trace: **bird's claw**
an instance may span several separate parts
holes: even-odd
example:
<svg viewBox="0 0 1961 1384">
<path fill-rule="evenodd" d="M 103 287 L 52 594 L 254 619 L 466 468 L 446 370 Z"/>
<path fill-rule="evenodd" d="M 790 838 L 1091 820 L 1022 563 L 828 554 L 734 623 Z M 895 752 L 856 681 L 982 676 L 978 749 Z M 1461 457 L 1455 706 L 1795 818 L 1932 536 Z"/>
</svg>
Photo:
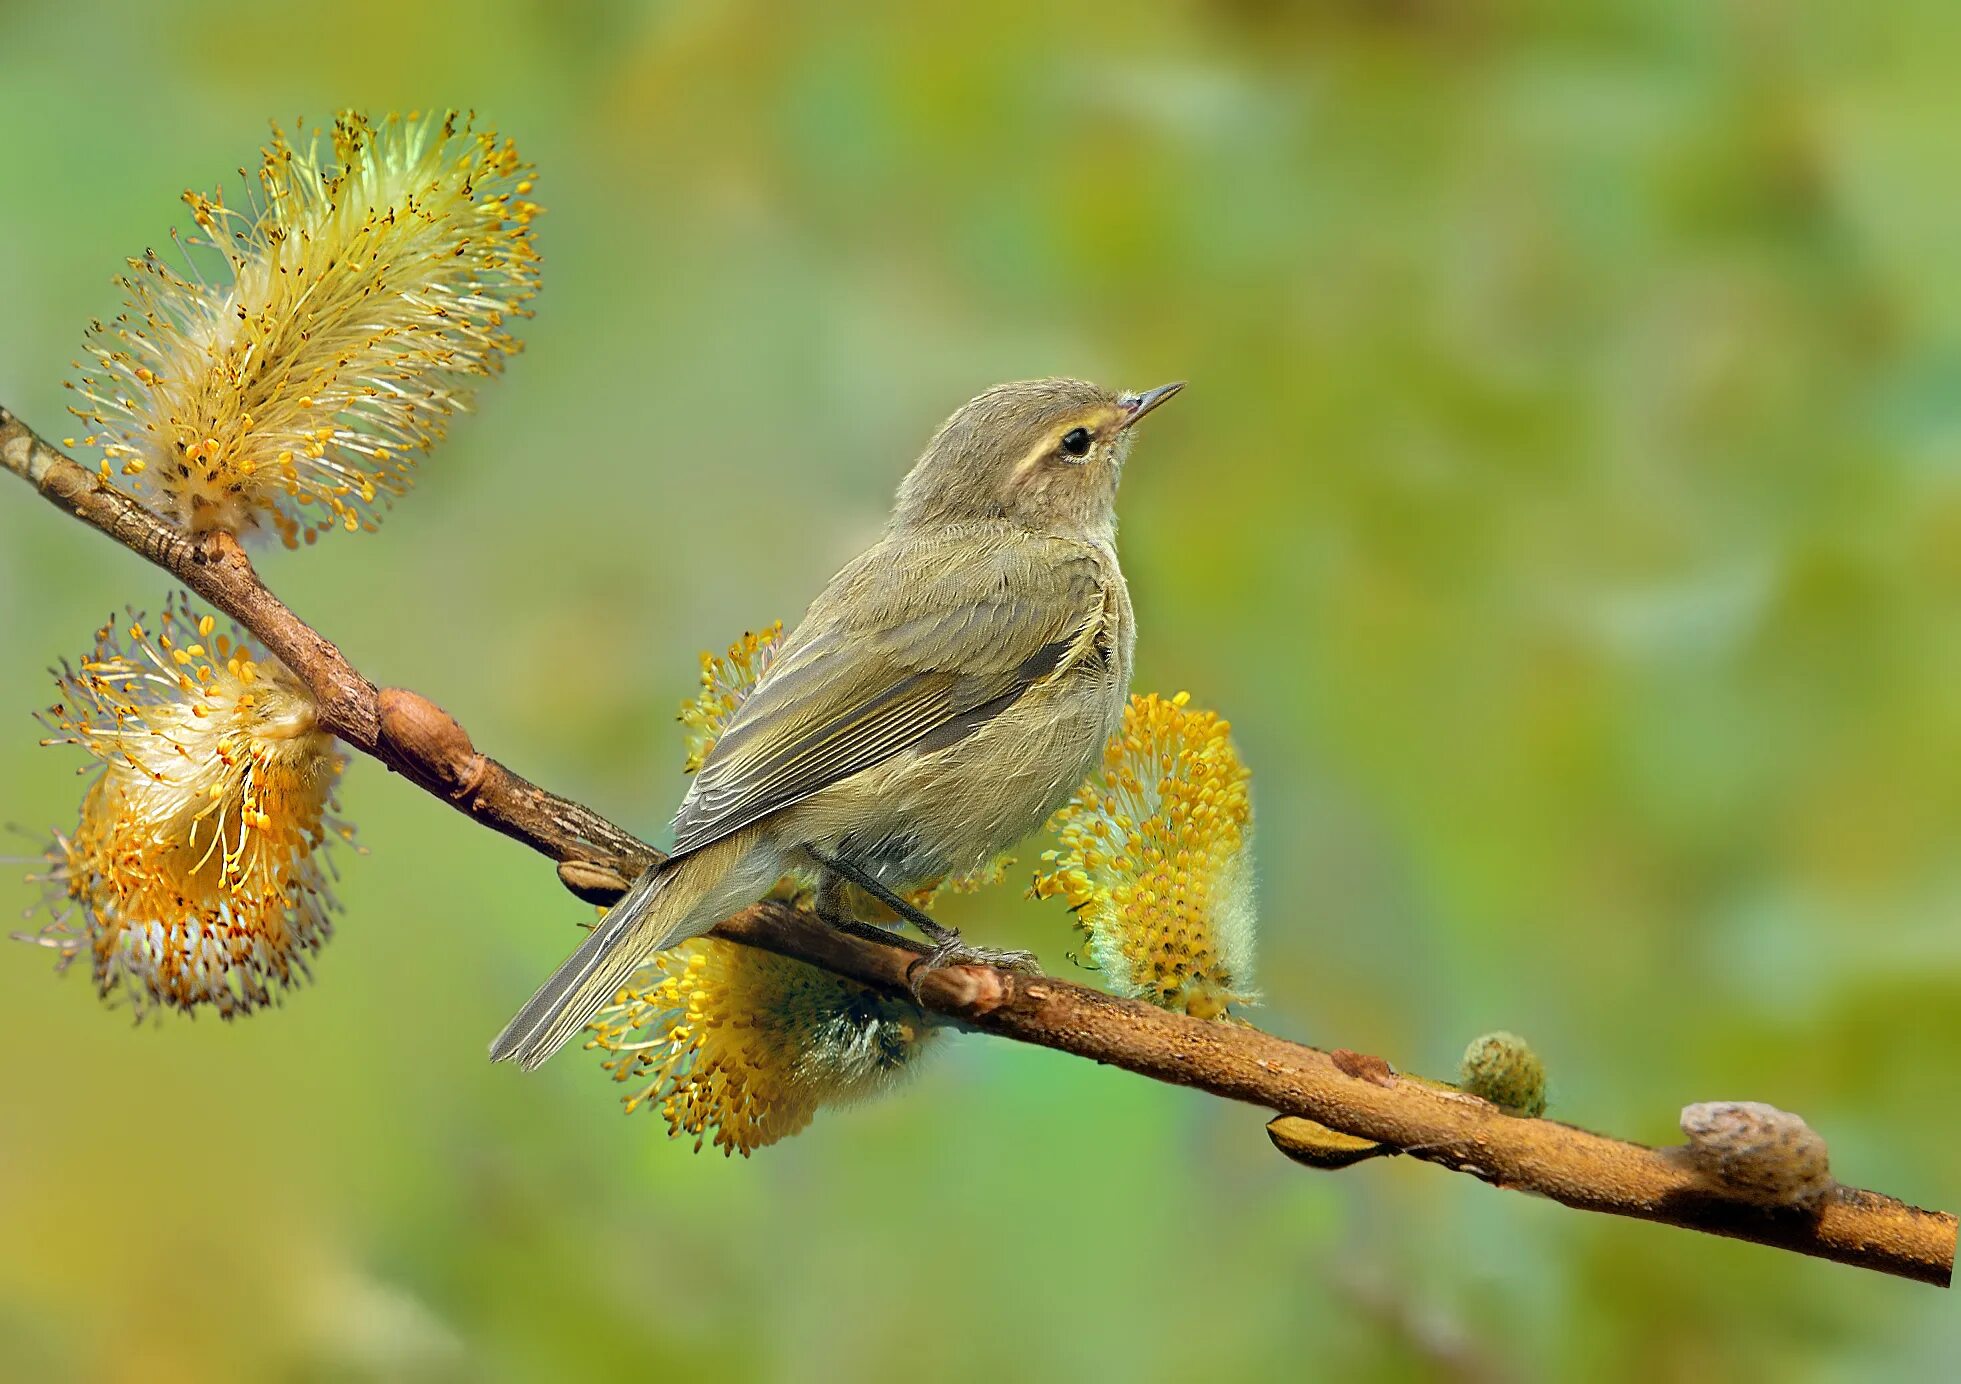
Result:
<svg viewBox="0 0 1961 1384">
<path fill-rule="evenodd" d="M 968 946 L 955 934 L 942 939 L 908 965 L 906 977 L 915 999 L 919 999 L 924 981 L 931 973 L 948 966 L 971 965 L 984 966 L 1033 975 L 1041 974 L 1037 957 L 1033 952 L 1017 949 L 998 949 Z"/>
</svg>

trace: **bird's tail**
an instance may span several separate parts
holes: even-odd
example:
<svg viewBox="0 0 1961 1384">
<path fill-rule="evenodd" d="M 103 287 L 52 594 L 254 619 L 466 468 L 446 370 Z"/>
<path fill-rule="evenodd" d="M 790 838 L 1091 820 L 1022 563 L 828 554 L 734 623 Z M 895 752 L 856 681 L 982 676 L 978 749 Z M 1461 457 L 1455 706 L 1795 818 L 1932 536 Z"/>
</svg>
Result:
<svg viewBox="0 0 1961 1384">
<path fill-rule="evenodd" d="M 763 894 L 773 876 L 751 885 L 756 863 L 753 833 L 739 832 L 694 852 L 667 860 L 643 873 L 572 954 L 531 997 L 489 1047 L 492 1061 L 516 1060 L 526 1071 L 537 1068 L 578 1032 L 609 1002 L 640 964 L 656 952 L 708 931 L 719 919 Z"/>
</svg>

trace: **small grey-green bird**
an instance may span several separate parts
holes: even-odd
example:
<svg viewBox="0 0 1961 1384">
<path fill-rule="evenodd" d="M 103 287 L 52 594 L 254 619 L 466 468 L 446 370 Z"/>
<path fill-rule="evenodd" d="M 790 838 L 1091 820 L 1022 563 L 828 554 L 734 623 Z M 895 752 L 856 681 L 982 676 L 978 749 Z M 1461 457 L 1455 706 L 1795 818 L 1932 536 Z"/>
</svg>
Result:
<svg viewBox="0 0 1961 1384">
<path fill-rule="evenodd" d="M 1002 384 L 969 401 L 938 430 L 901 484 L 885 536 L 830 580 L 741 705 L 699 770 L 676 816 L 674 854 L 642 875 L 491 1044 L 491 1057 L 535 1068 L 580 1030 L 643 961 L 759 898 L 791 867 L 818 867 L 820 911 L 831 913 L 846 879 L 895 904 L 897 893 L 937 877 L 977 869 L 1040 825 L 1083 781 L 1122 718 L 1136 632 L 1116 549 L 1115 495 L 1136 422 L 1182 388 L 1182 382 L 1128 394 L 1065 378 Z M 901 908 L 937 942 L 926 963 L 1004 955 L 975 951 L 916 911 Z"/>
</svg>

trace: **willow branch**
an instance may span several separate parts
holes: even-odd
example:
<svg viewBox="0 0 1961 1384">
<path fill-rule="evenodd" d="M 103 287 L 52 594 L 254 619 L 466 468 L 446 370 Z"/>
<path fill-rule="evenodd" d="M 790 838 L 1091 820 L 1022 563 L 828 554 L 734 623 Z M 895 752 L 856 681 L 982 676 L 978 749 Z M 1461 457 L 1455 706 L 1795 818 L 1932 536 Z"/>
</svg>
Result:
<svg viewBox="0 0 1961 1384">
<path fill-rule="evenodd" d="M 955 966 L 928 973 L 918 996 L 925 1008 L 964 1027 L 1054 1049 L 1318 1124 L 1420 1160 L 1573 1207 L 1717 1234 L 1945 1286 L 1951 1281 L 1957 1218 L 1868 1191 L 1839 1187 L 1810 1208 L 1764 1209 L 1713 1185 L 1676 1152 L 1618 1140 L 1552 1120 L 1515 1118 L 1479 1098 L 1396 1074 L 1382 1060 L 1306 1047 L 1250 1028 L 1203 1021 L 1044 976 L 1027 976 L 979 966 Z M 377 686 L 262 584 L 244 550 L 226 533 L 189 537 L 47 443 L 0 406 L 0 460 L 56 506 L 157 565 L 244 627 L 311 688 L 325 729 L 483 823 L 557 861 L 561 881 L 584 900 L 607 903 L 660 854 L 581 804 L 554 796 L 479 752 L 457 721 L 418 693 Z M 721 923 L 713 935 L 785 955 L 898 995 L 908 993 L 907 970 L 918 951 L 850 937 L 785 904 L 762 902 Z M 1275 1122 L 1274 1142 L 1287 1150 L 1284 1120 Z"/>
</svg>

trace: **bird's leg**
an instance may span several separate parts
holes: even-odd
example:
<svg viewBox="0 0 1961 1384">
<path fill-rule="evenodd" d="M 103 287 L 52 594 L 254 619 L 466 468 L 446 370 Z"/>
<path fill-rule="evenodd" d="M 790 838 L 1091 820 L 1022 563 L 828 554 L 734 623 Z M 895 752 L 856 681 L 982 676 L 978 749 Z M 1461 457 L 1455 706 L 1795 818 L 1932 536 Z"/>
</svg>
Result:
<svg viewBox="0 0 1961 1384">
<path fill-rule="evenodd" d="M 958 933 L 938 923 L 927 914 L 886 887 L 873 876 L 840 856 L 830 857 L 811 851 L 823 869 L 817 902 L 818 914 L 831 922 L 844 915 L 841 896 L 842 884 L 847 881 L 864 889 L 888 907 L 904 921 L 910 922 L 934 944 L 958 937 Z"/>
<path fill-rule="evenodd" d="M 889 929 L 852 917 L 845 909 L 842 892 L 846 879 L 826 863 L 821 869 L 814 904 L 817 917 L 838 930 L 853 936 L 887 945 L 899 944 L 902 939 Z"/>
<path fill-rule="evenodd" d="M 828 876 L 846 880 L 866 890 L 901 918 L 917 927 L 931 943 L 931 950 L 908 966 L 908 977 L 916 996 L 925 975 L 946 965 L 977 964 L 1035 973 L 1040 973 L 1035 954 L 1022 950 L 967 947 L 957 930 L 941 925 L 920 909 L 912 905 L 870 874 L 840 856 L 828 857 L 811 851 Z M 820 882 L 819 911 L 823 917 L 824 891 Z"/>
</svg>

